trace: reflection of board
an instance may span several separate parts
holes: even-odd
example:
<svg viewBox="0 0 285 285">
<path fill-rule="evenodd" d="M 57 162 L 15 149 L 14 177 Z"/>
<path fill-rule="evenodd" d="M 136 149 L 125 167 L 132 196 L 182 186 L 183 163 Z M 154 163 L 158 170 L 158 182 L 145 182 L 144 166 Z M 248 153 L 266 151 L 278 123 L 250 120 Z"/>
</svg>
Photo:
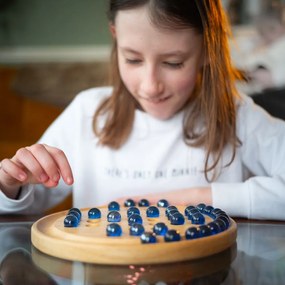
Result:
<svg viewBox="0 0 285 285">
<path fill-rule="evenodd" d="M 180 262 L 161 264 L 133 265 L 107 265 L 75 262 L 59 259 L 45 254 L 32 247 L 32 258 L 34 263 L 44 271 L 58 277 L 74 281 L 81 280 L 84 275 L 84 284 L 94 284 L 95 280 L 97 284 L 114 285 L 123 284 L 193 284 L 195 279 L 196 284 L 221 284 L 224 280 L 228 273 L 231 263 L 236 258 L 236 243 L 231 247 L 221 252 L 208 257 Z"/>
<path fill-rule="evenodd" d="M 229 247 L 235 242 L 237 228 L 235 223 L 231 218 L 229 227 L 220 233 L 191 240 L 185 239 L 185 230 L 194 225 L 186 219 L 184 225 L 172 225 L 162 214 L 157 218 L 147 218 L 145 214 L 145 208 L 141 208 L 141 215 L 143 219 L 143 224 L 146 231 L 151 231 L 155 223 L 160 222 L 167 224 L 169 229 L 175 229 L 179 231 L 181 235 L 181 240 L 173 242 L 165 242 L 162 236 L 157 236 L 157 242 L 150 244 L 143 244 L 139 237 L 129 236 L 129 227 L 127 219 L 127 208 L 121 207 L 120 211 L 122 219 L 120 223 L 123 232 L 121 237 L 106 237 L 106 228 L 109 223 L 106 219 L 108 211 L 107 207 L 100 207 L 102 215 L 100 221 L 88 220 L 88 209 L 81 210 L 82 216 L 80 223 L 77 227 L 71 228 L 64 227 L 64 220 L 68 211 L 61 212 L 44 217 L 35 223 L 32 228 L 32 244 L 41 251 L 50 255 L 64 259 L 95 263 L 108 264 L 152 264 L 174 262 L 195 259 L 208 256 L 222 251 Z M 205 214 L 205 225 L 214 219 Z M 178 207 L 181 212 L 185 211 L 183 207 Z"/>
</svg>

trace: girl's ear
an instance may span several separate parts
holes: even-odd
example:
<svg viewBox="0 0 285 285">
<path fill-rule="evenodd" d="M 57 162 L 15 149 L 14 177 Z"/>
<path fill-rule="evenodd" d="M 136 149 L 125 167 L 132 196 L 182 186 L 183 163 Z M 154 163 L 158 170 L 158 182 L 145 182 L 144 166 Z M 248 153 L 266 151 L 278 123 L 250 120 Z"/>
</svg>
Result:
<svg viewBox="0 0 285 285">
<path fill-rule="evenodd" d="M 109 29 L 114 40 L 115 37 L 116 39 L 116 29 L 114 24 L 110 23 L 109 25 Z"/>
</svg>

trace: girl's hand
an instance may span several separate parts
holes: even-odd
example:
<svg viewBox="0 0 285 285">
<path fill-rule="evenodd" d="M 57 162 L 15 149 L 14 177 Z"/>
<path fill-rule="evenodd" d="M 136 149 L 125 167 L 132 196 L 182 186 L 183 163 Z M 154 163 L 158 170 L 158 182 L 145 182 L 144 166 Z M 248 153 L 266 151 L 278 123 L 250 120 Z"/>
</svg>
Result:
<svg viewBox="0 0 285 285">
<path fill-rule="evenodd" d="M 35 144 L 28 147 L 20 148 L 12 158 L 2 160 L 0 167 L 0 189 L 8 198 L 15 198 L 17 195 L 20 187 L 27 184 L 38 184 L 40 183 L 49 188 L 57 186 L 58 183 L 61 177 L 70 186 L 73 182 L 73 176 L 71 168 L 64 152 L 57 148 L 42 144 Z"/>
<path fill-rule="evenodd" d="M 150 203 L 150 204 L 154 205 L 161 199 L 166 199 L 170 204 L 175 205 L 196 205 L 200 203 L 204 203 L 207 205 L 212 205 L 212 196 L 211 187 L 192 187 L 194 188 L 183 189 L 174 191 L 157 193 L 149 194 L 142 196 L 127 197 L 123 197 L 116 200 L 122 205 L 126 199 L 130 198 L 137 202 L 143 198 L 147 199 Z"/>
</svg>

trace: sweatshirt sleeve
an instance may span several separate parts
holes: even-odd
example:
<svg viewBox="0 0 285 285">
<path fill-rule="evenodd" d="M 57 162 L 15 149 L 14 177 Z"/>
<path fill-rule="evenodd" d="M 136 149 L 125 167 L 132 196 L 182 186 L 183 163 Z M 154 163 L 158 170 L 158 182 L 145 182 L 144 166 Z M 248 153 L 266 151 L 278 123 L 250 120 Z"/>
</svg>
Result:
<svg viewBox="0 0 285 285">
<path fill-rule="evenodd" d="M 223 209 L 233 216 L 255 219 L 262 219 L 285 220 L 285 154 L 285 122 L 279 119 L 272 117 L 261 108 L 253 103 L 250 97 L 244 97 L 243 101 L 239 107 L 237 124 L 238 136 L 242 144 L 239 150 L 241 152 L 243 167 L 249 171 L 252 175 L 245 181 L 238 183 L 212 183 L 213 205 Z"/>
</svg>

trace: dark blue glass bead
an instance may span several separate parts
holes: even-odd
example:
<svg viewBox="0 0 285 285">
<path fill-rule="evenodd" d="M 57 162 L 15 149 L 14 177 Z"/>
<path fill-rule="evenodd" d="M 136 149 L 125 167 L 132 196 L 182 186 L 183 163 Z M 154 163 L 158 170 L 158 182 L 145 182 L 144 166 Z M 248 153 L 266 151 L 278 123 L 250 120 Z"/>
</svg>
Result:
<svg viewBox="0 0 285 285">
<path fill-rule="evenodd" d="M 121 220 L 121 216 L 120 212 L 116 211 L 110 211 L 107 215 L 107 221 L 110 222 L 120 222 Z"/>
<path fill-rule="evenodd" d="M 120 210 L 120 206 L 118 202 L 114 201 L 113 201 L 109 203 L 108 206 L 108 210 L 111 211 L 116 210 L 114 211 L 119 211 Z"/>
<path fill-rule="evenodd" d="M 192 224 L 194 224 L 201 225 L 205 223 L 205 216 L 204 218 L 203 214 L 200 213 L 196 213 L 191 216 L 191 220 Z"/>
<path fill-rule="evenodd" d="M 116 223 L 112 223 L 107 225 L 106 232 L 107 236 L 114 237 L 118 237 L 122 235 L 122 229 L 120 225 Z"/>
<path fill-rule="evenodd" d="M 198 229 L 195 227 L 192 227 L 188 228 L 185 232 L 185 238 L 187 239 L 191 239 L 189 240 L 194 239 L 202 237 L 200 236 L 200 232 L 199 229 Z"/>
<path fill-rule="evenodd" d="M 185 223 L 185 219 L 183 215 L 181 213 L 177 212 L 170 216 L 170 223 L 173 225 L 183 225 Z"/>
<path fill-rule="evenodd" d="M 213 222 L 211 222 L 208 224 L 207 225 L 210 229 L 212 234 L 219 234 L 217 233 L 221 232 L 221 228 L 220 227 L 217 223 Z"/>
<path fill-rule="evenodd" d="M 168 216 L 167 217 L 169 221 L 173 215 L 177 213 L 179 213 L 178 209 L 173 209 L 168 212 Z"/>
<path fill-rule="evenodd" d="M 155 234 L 151 232 L 144 232 L 141 236 L 140 238 L 142 243 L 156 243 L 157 240 Z"/>
<path fill-rule="evenodd" d="M 134 223 L 130 226 L 130 235 L 135 236 L 141 236 L 144 232 L 145 230 L 142 224 Z"/>
<path fill-rule="evenodd" d="M 128 224 L 131 225 L 134 223 L 142 224 L 143 222 L 143 221 L 142 217 L 138 214 L 132 214 L 128 219 Z"/>
<path fill-rule="evenodd" d="M 200 227 L 199 225 L 200 236 L 203 237 L 209 236 L 213 234 L 212 233 L 210 229 L 207 225 L 201 225 Z"/>
<path fill-rule="evenodd" d="M 212 222 L 215 223 L 220 227 L 221 231 L 225 231 L 227 228 L 226 223 L 222 220 L 217 219 Z"/>
<path fill-rule="evenodd" d="M 164 237 L 164 240 L 167 242 L 171 242 L 180 241 L 181 239 L 180 233 L 176 230 L 171 229 L 173 230 L 168 230 Z"/>
<path fill-rule="evenodd" d="M 187 212 L 187 216 L 188 220 L 191 220 L 193 215 L 198 213 L 202 213 L 196 208 L 192 208 L 194 209 L 189 209 Z"/>
<path fill-rule="evenodd" d="M 165 215 L 168 217 L 169 216 L 169 212 L 174 209 L 178 211 L 177 207 L 173 205 L 171 205 L 167 207 L 165 211 Z"/>
<path fill-rule="evenodd" d="M 169 206 L 169 202 L 165 199 L 162 199 L 158 201 L 157 204 L 158 207 L 167 208 Z"/>
<path fill-rule="evenodd" d="M 127 207 L 131 207 L 136 205 L 134 200 L 132 199 L 128 199 L 124 202 L 124 206 Z"/>
<path fill-rule="evenodd" d="M 69 210 L 69 212 L 74 211 L 78 212 L 79 216 L 80 214 L 80 218 L 81 220 L 82 214 L 79 208 L 74 208 L 76 207 L 72 208 Z"/>
<path fill-rule="evenodd" d="M 187 216 L 188 211 L 194 209 L 196 209 L 196 207 L 192 205 L 190 205 L 186 207 L 184 211 L 184 215 Z"/>
<path fill-rule="evenodd" d="M 148 207 L 150 204 L 148 200 L 146 199 L 141 199 L 138 203 L 139 207 Z"/>
<path fill-rule="evenodd" d="M 77 217 L 76 216 L 72 214 L 69 214 L 65 217 L 64 222 L 64 227 L 77 227 L 79 225 L 79 221 Z"/>
<path fill-rule="evenodd" d="M 216 221 L 219 220 L 225 221 L 224 222 L 226 226 L 226 230 L 228 228 L 230 224 L 230 220 L 229 220 L 228 216 L 226 216 L 222 215 L 221 217 L 221 215 L 216 218 Z"/>
<path fill-rule="evenodd" d="M 159 235 L 164 236 L 168 230 L 168 228 L 166 224 L 162 222 L 158 222 L 160 223 L 156 223 L 153 227 L 153 232 L 157 235 Z"/>
<path fill-rule="evenodd" d="M 88 218 L 91 219 L 100 219 L 101 217 L 101 213 L 100 209 L 96 208 L 91 208 L 88 212 Z"/>
<path fill-rule="evenodd" d="M 68 212 L 68 215 L 75 215 L 80 222 L 81 219 L 81 215 L 77 212 L 79 211 L 71 210 Z"/>
<path fill-rule="evenodd" d="M 140 210 L 136 207 L 133 206 L 133 207 L 128 208 L 127 212 L 127 216 L 129 217 L 133 214 L 139 214 L 140 216 Z"/>
<path fill-rule="evenodd" d="M 201 203 L 197 205 L 196 208 L 201 211 L 203 211 L 206 206 L 204 203 Z"/>
<path fill-rule="evenodd" d="M 215 208 L 212 210 L 212 214 L 216 214 L 215 215 L 219 213 L 220 212 L 225 212 L 223 211 L 219 208 Z"/>
<path fill-rule="evenodd" d="M 159 209 L 155 206 L 151 206 L 147 208 L 146 213 L 147 217 L 154 218 L 159 217 Z"/>
<path fill-rule="evenodd" d="M 212 215 L 211 214 L 214 208 L 211 206 L 210 205 L 206 206 L 203 210 L 203 213 L 208 215 Z"/>
</svg>

